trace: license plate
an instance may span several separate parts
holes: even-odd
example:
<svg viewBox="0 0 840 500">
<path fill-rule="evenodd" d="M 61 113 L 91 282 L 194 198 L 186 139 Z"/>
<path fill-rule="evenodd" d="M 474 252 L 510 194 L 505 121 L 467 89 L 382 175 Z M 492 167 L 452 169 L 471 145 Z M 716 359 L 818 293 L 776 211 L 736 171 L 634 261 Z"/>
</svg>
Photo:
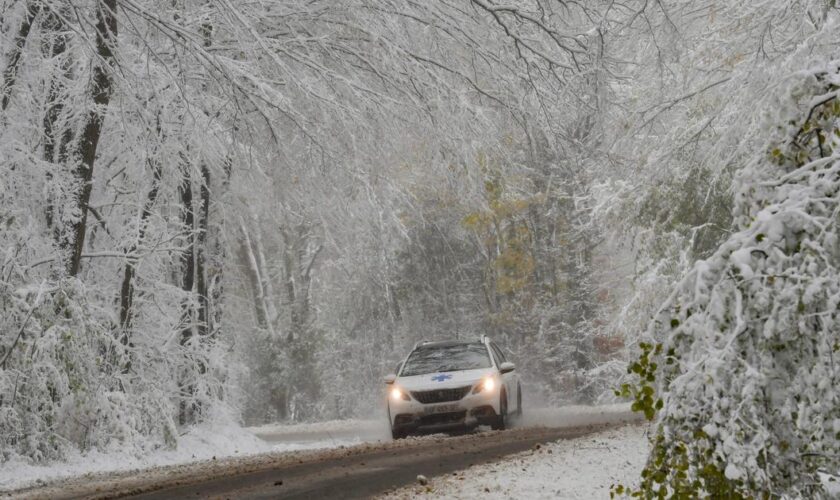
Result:
<svg viewBox="0 0 840 500">
<path fill-rule="evenodd" d="M 426 414 L 445 413 L 454 412 L 458 410 L 458 405 L 452 404 L 428 406 L 424 407 L 424 413 Z"/>
</svg>

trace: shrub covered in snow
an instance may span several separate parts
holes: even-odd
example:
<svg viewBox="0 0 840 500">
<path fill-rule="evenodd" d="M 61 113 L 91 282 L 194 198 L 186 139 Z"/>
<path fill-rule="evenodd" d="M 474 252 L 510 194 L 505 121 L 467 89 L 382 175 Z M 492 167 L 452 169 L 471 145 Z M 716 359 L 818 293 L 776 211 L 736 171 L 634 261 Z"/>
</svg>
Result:
<svg viewBox="0 0 840 500">
<path fill-rule="evenodd" d="M 770 141 L 739 174 L 735 199 L 735 231 L 710 258 L 698 262 L 675 290 L 652 324 L 652 336 L 663 342 L 644 345 L 641 358 L 629 368 L 639 376 L 638 384 L 624 386 L 622 392 L 635 398 L 634 408 L 652 418 L 659 409 L 653 447 L 639 493 L 648 496 L 813 496 L 823 494 L 818 471 L 840 469 L 840 308 L 840 149 L 840 66 L 836 61 L 826 67 L 793 75 L 783 92 L 781 103 L 766 116 Z"/>
<path fill-rule="evenodd" d="M 0 464 L 16 457 L 25 457 L 35 462 L 63 459 L 69 452 L 95 450 L 144 453 L 157 448 L 175 446 L 180 431 L 176 423 L 178 411 L 176 393 L 194 379 L 202 384 L 192 384 L 192 401 L 211 412 L 218 390 L 213 374 L 201 375 L 212 362 L 200 366 L 187 360 L 205 356 L 213 347 L 206 342 L 201 346 L 185 344 L 167 352 L 161 347 L 173 344 L 171 333 L 165 329 L 148 331 L 148 338 L 138 339 L 129 347 L 121 342 L 113 311 L 101 304 L 110 305 L 108 294 L 84 285 L 81 281 L 69 279 L 11 290 L 0 283 L 0 328 L 14 336 L 12 345 L 0 346 Z"/>
</svg>

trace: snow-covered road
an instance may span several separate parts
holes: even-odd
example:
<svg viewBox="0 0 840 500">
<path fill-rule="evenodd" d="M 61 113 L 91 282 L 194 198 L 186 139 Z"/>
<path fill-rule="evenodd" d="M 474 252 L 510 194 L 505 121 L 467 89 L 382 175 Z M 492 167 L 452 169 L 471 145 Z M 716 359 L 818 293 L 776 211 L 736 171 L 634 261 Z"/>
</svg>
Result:
<svg viewBox="0 0 840 500">
<path fill-rule="evenodd" d="M 636 485 L 647 457 L 648 443 L 644 426 L 637 425 L 612 429 L 576 438 L 555 441 L 500 460 L 432 478 L 425 484 L 417 483 L 382 494 L 382 500 L 399 500 L 411 498 L 454 498 L 467 500 L 476 499 L 587 499 L 608 498 L 612 484 Z"/>
<path fill-rule="evenodd" d="M 273 446 L 276 451 L 288 451 L 310 449 L 323 449 L 367 443 L 385 442 L 391 440 L 386 418 L 383 414 L 382 418 L 368 419 L 354 419 L 295 425 L 276 424 L 247 428 L 251 432 Z M 620 404 L 597 406 L 568 406 L 557 408 L 529 408 L 519 420 L 514 423 L 514 427 L 519 428 L 543 426 L 544 427 L 565 427 L 613 422 L 617 416 L 630 417 L 629 404 Z"/>
<path fill-rule="evenodd" d="M 0 479 L 0 488 L 13 496 L 51 498 L 104 495 L 108 496 L 152 492 L 160 487 L 179 488 L 205 484 L 209 492 L 223 493 L 229 480 L 260 489 L 259 482 L 277 473 L 288 475 L 293 467 L 302 478 L 305 492 L 312 485 L 334 485 L 336 478 L 324 476 L 324 471 L 335 468 L 318 465 L 341 459 L 344 467 L 368 479 L 362 479 L 360 493 L 370 494 L 412 482 L 406 472 L 381 474 L 378 481 L 372 482 L 370 464 L 375 458 L 383 461 L 381 469 L 396 466 L 387 455 L 392 454 L 408 466 L 412 464 L 430 468 L 430 475 L 445 473 L 528 449 L 535 443 L 575 437 L 593 432 L 593 426 L 613 425 L 636 419 L 623 404 L 603 407 L 570 407 L 528 411 L 517 429 L 500 433 L 482 432 L 456 438 L 429 436 L 392 442 L 383 419 L 339 421 L 298 425 L 270 425 L 241 430 L 218 426 L 187 437 L 179 450 L 153 452 L 143 457 L 132 457 L 115 452 L 108 454 L 89 454 L 72 458 L 69 462 L 47 466 L 34 466 L 23 463 L 5 464 Z M 450 451 L 451 457 L 443 461 L 438 451 L 444 447 Z M 416 454 L 420 462 L 411 462 Z M 287 481 L 287 493 L 292 491 Z"/>
</svg>

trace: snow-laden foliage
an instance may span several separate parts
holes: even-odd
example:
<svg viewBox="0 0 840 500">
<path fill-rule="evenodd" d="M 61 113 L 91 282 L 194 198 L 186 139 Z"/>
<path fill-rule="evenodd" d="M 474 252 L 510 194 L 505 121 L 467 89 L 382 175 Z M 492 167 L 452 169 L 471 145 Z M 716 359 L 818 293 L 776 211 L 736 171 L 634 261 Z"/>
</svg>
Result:
<svg viewBox="0 0 840 500">
<path fill-rule="evenodd" d="M 635 393 L 634 407 L 651 418 L 660 409 L 651 455 L 643 476 L 642 490 L 648 495 L 774 496 L 779 495 L 811 497 L 822 493 L 818 471 L 837 471 L 840 466 L 840 314 L 840 253 L 838 249 L 840 225 L 840 65 L 836 62 L 792 75 L 780 90 L 780 104 L 766 110 L 764 122 L 769 138 L 739 175 L 734 215 L 736 231 L 708 258 L 696 263 L 655 318 L 652 334 L 662 342 L 644 346 L 642 358 L 630 367 L 642 380 L 634 387 L 625 386 L 625 391 Z"/>
<path fill-rule="evenodd" d="M 619 341 L 602 338 L 601 316 L 608 303 L 594 265 L 599 234 L 592 222 L 590 179 L 579 165 L 598 138 L 600 101 L 616 62 L 602 48 L 627 14 L 606 0 L 566 5 L 544 0 L 524 0 L 502 5 L 488 0 L 418 2 L 354 0 L 227 2 L 195 0 L 0 0 L 0 453 L 40 461 L 61 457 L 65 451 L 119 448 L 134 452 L 177 445 L 178 436 L 229 407 L 241 407 L 247 421 L 306 420 L 375 412 L 381 400 L 381 378 L 417 339 L 490 334 L 512 347 L 524 370 L 553 400 L 594 399 L 607 382 Z"/>
<path fill-rule="evenodd" d="M 529 383 L 525 393 L 550 402 L 602 400 L 656 308 L 697 258 L 730 263 L 701 274 L 703 284 L 740 276 L 742 297 L 773 259 L 769 229 L 756 244 L 763 252 L 721 254 L 720 243 L 760 224 L 767 205 L 783 205 L 794 188 L 819 190 L 804 177 L 780 178 L 778 170 L 813 159 L 814 129 L 778 130 L 767 152 L 767 131 L 753 116 L 764 106 L 774 127 L 806 118 L 805 86 L 781 114 L 766 94 L 777 93 L 780 77 L 836 51 L 836 1 L 820 0 L 766 2 L 667 0 L 658 1 L 444 0 L 267 0 L 259 2 L 207 2 L 203 0 L 0 0 L 0 451 L 39 460 L 60 457 L 64 450 L 118 447 L 139 451 L 178 444 L 178 436 L 213 415 L 240 408 L 246 422 L 319 419 L 376 414 L 381 408 L 381 379 L 417 340 L 492 335 L 509 349 Z M 713 321 L 734 318 L 735 291 L 711 284 L 712 293 L 676 294 L 682 316 L 689 301 L 726 304 Z M 652 342 L 637 372 L 657 378 L 651 358 L 665 354 Z M 652 387 L 638 393 L 643 410 L 656 410 Z M 807 141 L 807 158 L 791 150 L 790 140 Z M 810 235 L 808 241 L 830 253 L 831 241 Z M 818 264 L 788 262 L 807 271 L 824 272 Z M 820 293 L 802 293 L 818 305 Z"/>
<path fill-rule="evenodd" d="M 766 96 L 776 95 L 780 78 L 810 63 L 835 57 L 839 40 L 835 35 L 838 9 L 832 0 L 783 0 L 767 2 L 669 0 L 652 4 L 631 19 L 607 47 L 615 58 L 633 62 L 620 68 L 622 78 L 610 86 L 609 119 L 601 121 L 606 129 L 601 151 L 592 154 L 598 197 L 596 221 L 607 226 L 618 247 L 631 254 L 634 280 L 624 305 L 612 321 L 612 329 L 634 350 L 650 319 L 675 285 L 697 260 L 707 258 L 729 235 L 733 222 L 733 179 L 767 138 L 756 116 L 761 111 L 776 104 Z"/>
<path fill-rule="evenodd" d="M 0 306 L 4 329 L 15 334 L 14 343 L 0 351 L 0 390 L 2 406 L 0 433 L 4 459 L 17 454 L 39 460 L 57 459 L 70 449 L 115 449 L 148 451 L 147 446 L 174 445 L 178 433 L 175 418 L 177 410 L 169 395 L 177 391 L 179 376 L 198 377 L 199 373 L 185 373 L 182 350 L 156 349 L 151 346 L 129 350 L 112 334 L 116 319 L 112 311 L 98 305 L 106 302 L 100 293 L 73 280 L 50 285 L 46 283 L 6 294 Z M 159 355 L 136 361 L 134 370 L 127 371 L 122 368 L 127 357 L 134 357 L 153 348 Z M 149 332 L 144 341 L 166 347 L 168 332 Z"/>
</svg>

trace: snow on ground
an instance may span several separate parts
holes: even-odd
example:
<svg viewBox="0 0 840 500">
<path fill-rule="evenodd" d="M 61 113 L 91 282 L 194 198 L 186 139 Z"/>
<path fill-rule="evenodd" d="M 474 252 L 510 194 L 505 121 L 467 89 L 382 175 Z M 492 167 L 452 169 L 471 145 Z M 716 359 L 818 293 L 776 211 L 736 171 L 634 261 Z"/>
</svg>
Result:
<svg viewBox="0 0 840 500">
<path fill-rule="evenodd" d="M 287 445 L 299 445 L 304 449 L 309 449 L 312 443 L 320 445 L 327 444 L 342 445 L 390 440 L 390 433 L 384 408 L 380 417 L 371 419 L 358 419 L 338 420 L 315 423 L 290 425 L 277 423 L 247 429 L 261 438 L 273 443 L 283 443 Z M 585 425 L 610 421 L 610 416 L 630 412 L 630 403 L 620 403 L 600 406 L 587 406 L 573 405 L 555 408 L 526 408 L 522 419 L 516 422 L 514 426 L 523 427 L 544 426 L 549 427 Z"/>
<path fill-rule="evenodd" d="M 243 456 L 269 452 L 277 449 L 277 445 L 267 443 L 246 430 L 226 422 L 195 426 L 189 433 L 180 437 L 178 449 L 168 450 L 157 450 L 144 455 L 139 455 L 119 451 L 107 452 L 93 451 L 71 455 L 64 462 L 34 465 L 23 459 L 13 459 L 3 464 L 0 470 L 0 492 L 54 481 L 60 479 L 104 472 L 128 471 L 148 468 L 156 466 L 180 464 L 204 460 L 213 460 L 217 457 L 232 456 Z"/>
<path fill-rule="evenodd" d="M 353 445 L 368 442 L 390 441 L 390 433 L 386 417 L 383 412 L 381 418 L 366 420 L 358 419 L 338 420 L 314 423 L 298 424 L 282 424 L 278 423 L 248 428 L 253 434 L 266 441 L 282 447 L 287 450 L 292 449 L 314 449 Z"/>
<path fill-rule="evenodd" d="M 543 426 L 550 427 L 586 425 L 609 421 L 611 415 L 626 413 L 630 414 L 631 403 L 616 403 L 607 405 L 593 406 L 571 405 L 553 408 L 530 408 L 526 406 L 522 419 L 515 424 L 522 427 Z"/>
<path fill-rule="evenodd" d="M 50 483 L 67 478 L 103 473 L 133 471 L 161 466 L 176 465 L 228 457 L 242 457 L 265 453 L 331 449 L 369 443 L 391 441 L 386 416 L 373 419 L 355 419 L 303 424 L 273 424 L 243 429 L 229 419 L 219 418 L 218 422 L 199 426 L 180 438 L 178 448 L 174 450 L 157 450 L 145 455 L 138 455 L 125 451 L 102 452 L 94 451 L 70 456 L 65 462 L 34 465 L 24 460 L 9 460 L 0 467 L 0 492 Z M 545 409 L 526 409 L 524 418 L 516 426 L 569 426 L 593 424 L 609 420 L 609 416 L 629 411 L 629 404 L 619 404 L 593 407 L 579 406 Z"/>
<path fill-rule="evenodd" d="M 840 471 L 836 474 L 830 474 L 823 472 L 820 473 L 820 478 L 823 485 L 829 498 L 836 499 L 840 499 Z"/>
<path fill-rule="evenodd" d="M 480 499 L 540 498 L 581 499 L 609 498 L 610 485 L 620 483 L 629 486 L 636 484 L 647 457 L 648 445 L 644 426 L 633 425 L 575 439 L 560 441 L 537 447 L 530 451 L 514 455 L 496 463 L 480 465 L 449 475 L 429 479 L 426 485 L 417 484 L 401 488 L 383 495 L 381 499 L 434 498 Z"/>
<path fill-rule="evenodd" d="M 291 425 L 275 424 L 252 428 L 242 428 L 228 420 L 221 419 L 218 423 L 197 426 L 188 433 L 180 437 L 177 450 L 157 450 L 145 455 L 138 455 L 117 450 L 112 452 L 93 451 L 71 455 L 63 462 L 34 465 L 23 459 L 13 459 L 4 463 L 0 469 L 0 492 L 53 482 L 61 479 L 99 473 L 132 471 L 160 466 L 175 465 L 226 457 L 239 457 L 272 452 L 285 452 L 334 448 L 391 439 L 387 432 L 387 423 L 383 420 L 353 420 Z"/>
<path fill-rule="evenodd" d="M 331 432 L 340 433 L 351 431 L 360 431 L 364 432 L 380 430 L 387 431 L 387 423 L 384 416 L 380 419 L 372 419 L 368 420 L 358 419 L 336 420 L 320 422 L 295 424 L 274 423 L 248 428 L 252 432 L 259 435 L 308 434 L 322 434 Z"/>
</svg>

